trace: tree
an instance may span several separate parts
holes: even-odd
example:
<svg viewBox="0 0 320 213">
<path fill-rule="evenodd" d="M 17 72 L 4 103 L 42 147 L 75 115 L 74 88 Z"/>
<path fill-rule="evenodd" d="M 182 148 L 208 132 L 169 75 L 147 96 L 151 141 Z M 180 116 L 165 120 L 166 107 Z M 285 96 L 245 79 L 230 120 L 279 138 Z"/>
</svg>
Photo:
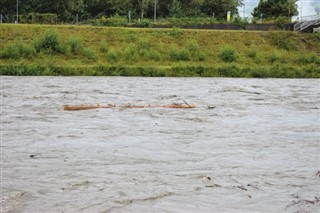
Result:
<svg viewBox="0 0 320 213">
<path fill-rule="evenodd" d="M 173 0 L 170 5 L 169 8 L 169 16 L 172 17 L 178 17 L 182 16 L 182 9 L 181 2 L 178 0 Z"/>
<path fill-rule="evenodd" d="M 112 9 L 112 14 L 117 14 L 123 16 L 127 16 L 129 10 L 131 10 L 132 13 L 134 8 L 131 0 L 120 0 L 122 1 L 116 0 L 110 0 L 111 11 Z"/>
<path fill-rule="evenodd" d="M 204 13 L 208 16 L 213 16 L 214 13 L 214 17 L 220 19 L 225 19 L 226 17 L 227 12 L 231 10 L 232 14 L 238 14 L 238 10 L 237 8 L 242 5 L 242 0 L 205 0 L 201 8 Z"/>
<path fill-rule="evenodd" d="M 252 15 L 258 19 L 261 15 L 265 18 L 277 18 L 281 16 L 287 17 L 291 18 L 293 16 L 298 15 L 297 5 L 296 4 L 297 0 L 260 0 L 259 4 L 258 5 L 253 11 Z"/>
<path fill-rule="evenodd" d="M 140 13 L 140 18 L 143 19 L 145 14 L 145 13 L 149 12 L 147 10 L 150 8 L 154 1 L 155 0 L 137 0 L 138 5 L 137 5 L 139 9 Z"/>
</svg>

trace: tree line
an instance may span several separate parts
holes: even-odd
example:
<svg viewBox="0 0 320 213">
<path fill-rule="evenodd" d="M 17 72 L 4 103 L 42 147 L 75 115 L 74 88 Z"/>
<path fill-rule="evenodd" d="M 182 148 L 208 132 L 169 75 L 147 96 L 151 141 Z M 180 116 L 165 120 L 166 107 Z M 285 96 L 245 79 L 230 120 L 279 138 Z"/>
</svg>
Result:
<svg viewBox="0 0 320 213">
<path fill-rule="evenodd" d="M 232 16 L 237 15 L 239 6 L 243 5 L 244 0 L 120 0 L 35 0 L 1 0 L 0 7 L 0 13 L 9 22 L 14 21 L 17 7 L 17 2 L 19 7 L 19 14 L 40 13 L 50 13 L 57 14 L 59 22 L 69 22 L 75 19 L 76 14 L 81 20 L 85 20 L 95 18 L 101 18 L 102 16 L 111 17 L 116 15 L 123 16 L 127 16 L 130 10 L 131 17 L 136 19 L 153 18 L 155 5 L 157 17 L 163 17 L 161 18 L 173 17 L 177 18 L 182 17 L 213 17 L 219 20 L 224 20 L 228 11 L 230 11 Z M 297 8 L 296 4 L 297 0 L 260 0 L 259 4 L 255 9 L 252 15 L 259 18 L 262 13 L 264 17 L 289 16 L 297 15 Z"/>
</svg>

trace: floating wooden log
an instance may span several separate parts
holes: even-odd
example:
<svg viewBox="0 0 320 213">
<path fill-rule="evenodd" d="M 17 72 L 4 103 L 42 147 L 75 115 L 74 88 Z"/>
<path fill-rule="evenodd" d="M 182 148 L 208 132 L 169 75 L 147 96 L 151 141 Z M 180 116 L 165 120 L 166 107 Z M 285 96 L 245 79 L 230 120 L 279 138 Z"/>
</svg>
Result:
<svg viewBox="0 0 320 213">
<path fill-rule="evenodd" d="M 125 105 L 105 105 L 107 106 L 99 105 L 77 105 L 79 106 L 73 105 L 66 105 L 64 106 L 64 110 L 68 111 L 87 110 L 94 109 L 98 109 L 103 108 L 101 109 L 120 108 L 167 108 L 186 109 L 195 108 L 195 105 L 183 104 L 178 104 L 160 105 L 135 105 L 127 104 Z"/>
</svg>

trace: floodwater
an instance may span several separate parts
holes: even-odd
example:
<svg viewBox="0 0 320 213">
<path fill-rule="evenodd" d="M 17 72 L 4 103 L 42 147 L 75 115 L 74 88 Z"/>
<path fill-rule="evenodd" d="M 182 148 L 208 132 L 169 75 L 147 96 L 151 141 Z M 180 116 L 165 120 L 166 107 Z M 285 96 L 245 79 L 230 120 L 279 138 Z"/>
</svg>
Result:
<svg viewBox="0 0 320 213">
<path fill-rule="evenodd" d="M 113 77 L 1 77 L 1 212 L 180 212 L 320 212 L 320 79 L 238 79 L 216 78 L 135 78 Z M 157 105 L 162 104 L 183 103 L 184 100 L 198 107 L 194 109 L 179 109 L 157 108 L 131 109 L 118 108 L 81 111 L 63 111 L 63 105 L 98 104 L 102 105 L 113 104 Z"/>
</svg>

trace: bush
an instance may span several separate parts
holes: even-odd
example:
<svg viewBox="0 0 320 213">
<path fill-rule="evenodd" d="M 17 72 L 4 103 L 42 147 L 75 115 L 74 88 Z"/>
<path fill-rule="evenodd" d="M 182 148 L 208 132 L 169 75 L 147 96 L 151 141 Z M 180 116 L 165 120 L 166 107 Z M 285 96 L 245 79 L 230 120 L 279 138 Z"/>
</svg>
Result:
<svg viewBox="0 0 320 213">
<path fill-rule="evenodd" d="M 173 47 L 169 49 L 169 56 L 172 61 L 186 61 L 190 60 L 190 55 L 188 51 L 184 48 L 182 49 L 178 49 L 177 47 Z"/>
<path fill-rule="evenodd" d="M 279 16 L 276 20 L 276 21 L 278 28 L 283 29 L 281 30 L 285 30 L 286 23 L 287 24 L 291 23 L 291 22 L 290 18 L 282 16 Z"/>
<path fill-rule="evenodd" d="M 246 30 L 248 23 L 249 25 L 249 20 L 250 19 L 246 18 L 237 17 L 236 19 L 235 17 L 234 23 L 240 27 L 244 30 Z"/>
<path fill-rule="evenodd" d="M 190 53 L 192 58 L 196 59 L 194 60 L 204 61 L 206 58 L 206 54 L 205 54 L 202 52 L 198 43 L 196 40 L 192 40 L 187 43 L 186 48 Z"/>
<path fill-rule="evenodd" d="M 172 37 L 177 37 L 178 38 L 183 34 L 181 29 L 177 28 L 172 28 L 170 32 L 169 31 L 169 35 L 174 36 Z"/>
<path fill-rule="evenodd" d="M 314 63 L 316 64 L 320 62 L 318 55 L 314 52 L 311 53 L 306 55 L 303 55 L 299 56 L 298 61 L 297 60 L 298 64 L 303 65 L 311 64 Z"/>
<path fill-rule="evenodd" d="M 237 53 L 236 49 L 230 46 L 226 46 L 224 47 L 220 50 L 219 57 L 222 61 L 227 62 L 232 62 L 236 61 L 237 57 Z"/>
<path fill-rule="evenodd" d="M 196 52 L 200 51 L 200 48 L 198 42 L 195 40 L 191 40 L 187 42 L 186 48 L 191 52 Z"/>
<path fill-rule="evenodd" d="M 255 57 L 254 58 L 254 62 L 257 64 L 261 64 L 263 62 L 264 58 L 262 54 L 261 53 L 257 53 Z"/>
<path fill-rule="evenodd" d="M 134 23 L 134 26 L 144 28 L 148 28 L 153 26 L 153 21 L 149 19 L 144 19 L 140 20 L 140 19 Z"/>
<path fill-rule="evenodd" d="M 118 53 L 113 49 L 112 49 L 108 51 L 107 56 L 107 60 L 112 63 L 115 62 L 117 62 L 119 58 L 118 55 Z"/>
<path fill-rule="evenodd" d="M 78 55 L 82 54 L 83 50 L 84 50 L 84 46 L 83 42 L 80 38 L 76 37 L 72 37 L 68 40 L 67 44 L 70 48 L 70 52 L 73 54 Z"/>
<path fill-rule="evenodd" d="M 103 25 L 116 27 L 119 26 L 123 26 L 123 27 L 128 25 L 128 19 L 125 17 L 120 16 L 116 14 L 116 15 L 113 16 L 109 18 L 102 17 L 101 21 Z"/>
<path fill-rule="evenodd" d="M 109 49 L 108 45 L 106 41 L 102 41 L 101 43 L 100 41 L 100 51 L 104 53 L 107 53 Z"/>
<path fill-rule="evenodd" d="M 90 48 L 84 48 L 83 50 L 83 54 L 88 61 L 93 62 L 97 60 L 97 57 L 95 51 Z"/>
<path fill-rule="evenodd" d="M 37 52 L 39 52 L 43 50 L 48 53 L 57 52 L 61 52 L 62 48 L 62 43 L 61 41 L 59 32 L 55 29 L 50 29 L 46 31 L 45 31 L 43 35 L 40 38 L 33 41 L 34 48 L 35 48 Z"/>
<path fill-rule="evenodd" d="M 282 49 L 289 50 L 297 50 L 298 48 L 298 42 L 293 33 L 285 32 L 270 32 L 269 31 L 268 36 L 273 44 Z"/>
<path fill-rule="evenodd" d="M 253 46 L 251 46 L 247 54 L 249 58 L 255 59 L 254 58 L 256 57 L 257 53 L 257 47 Z"/>
<path fill-rule="evenodd" d="M 270 55 L 269 54 L 268 59 L 269 63 L 274 63 L 278 62 L 281 63 L 285 63 L 286 61 L 286 59 L 283 54 L 276 51 L 274 52 Z"/>
<path fill-rule="evenodd" d="M 139 58 L 138 57 L 136 49 L 136 46 L 131 44 L 132 45 L 130 45 L 124 50 L 123 54 L 123 58 L 127 61 L 135 61 Z"/>
<path fill-rule="evenodd" d="M 25 45 L 20 41 L 17 41 L 12 44 L 4 48 L 0 53 L 0 58 L 15 59 L 17 59 L 21 57 L 26 58 L 30 58 L 36 54 L 36 53 L 35 49 L 31 46 Z"/>
<path fill-rule="evenodd" d="M 154 61 L 161 61 L 162 59 L 162 55 L 157 51 L 152 49 L 152 50 L 149 51 L 149 58 Z"/>
<path fill-rule="evenodd" d="M 144 40 L 140 40 L 138 43 L 138 48 L 141 49 L 149 50 L 151 47 L 151 45 L 149 41 Z"/>
</svg>

